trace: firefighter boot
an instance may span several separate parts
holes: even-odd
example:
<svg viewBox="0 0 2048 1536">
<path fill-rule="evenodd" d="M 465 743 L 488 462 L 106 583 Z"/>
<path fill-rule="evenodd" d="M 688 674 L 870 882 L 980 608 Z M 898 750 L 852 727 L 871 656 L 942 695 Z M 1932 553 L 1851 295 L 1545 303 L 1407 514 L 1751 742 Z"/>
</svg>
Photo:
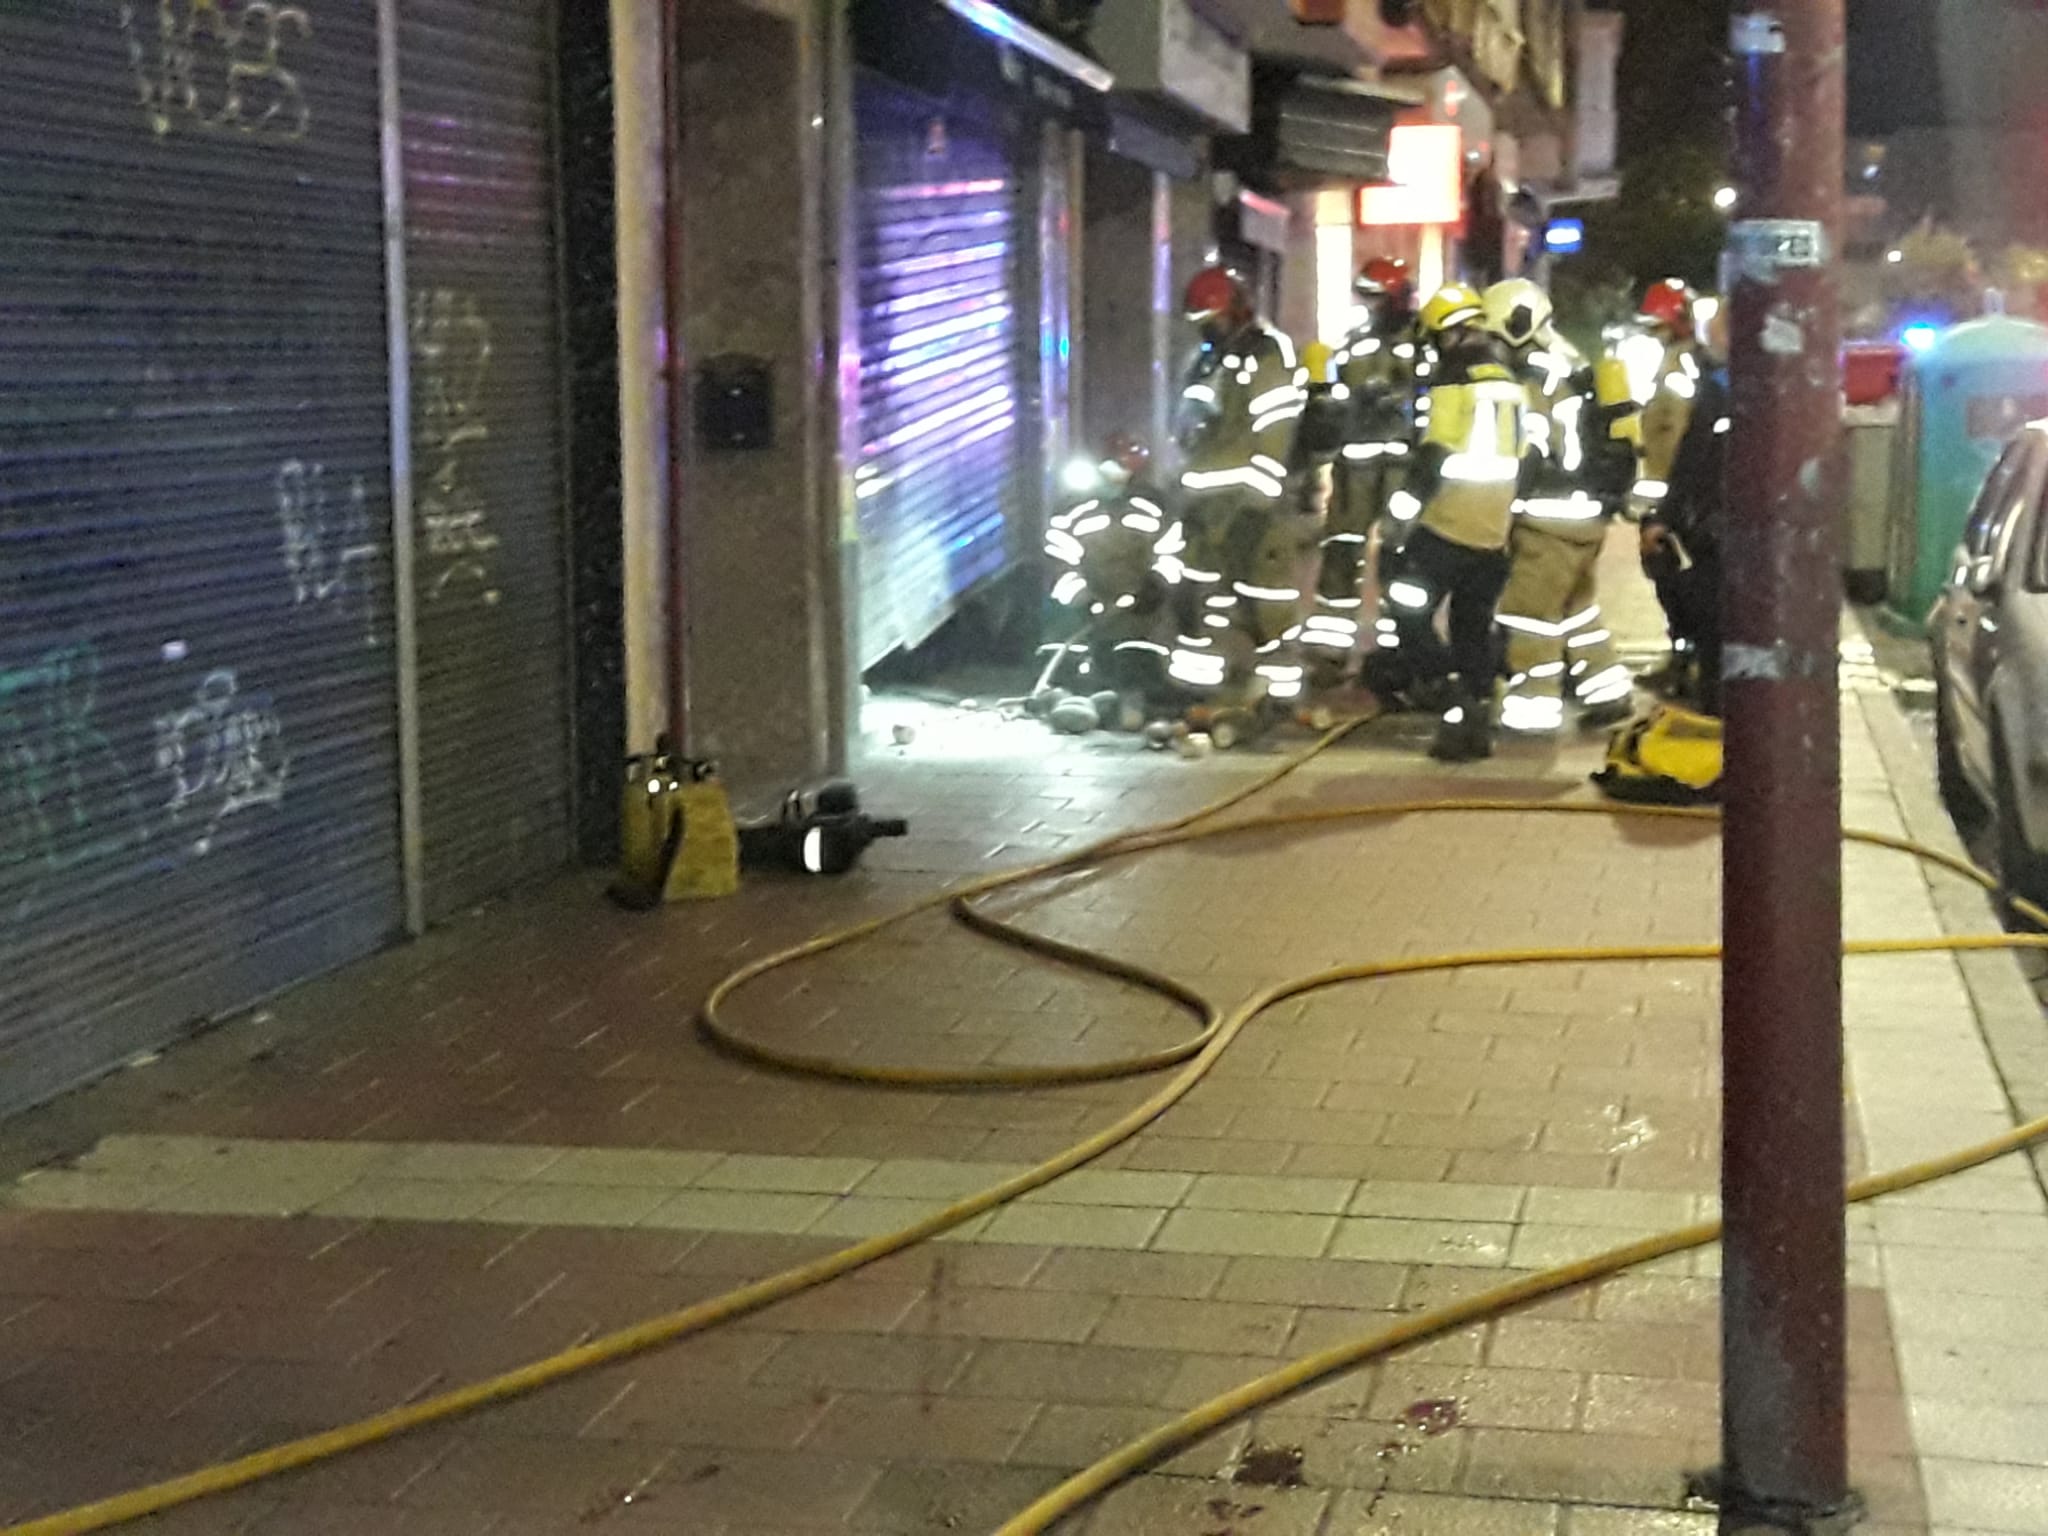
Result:
<svg viewBox="0 0 2048 1536">
<path fill-rule="evenodd" d="M 1444 712 L 1430 750 L 1430 756 L 1437 761 L 1449 763 L 1475 762 L 1493 756 L 1493 722 L 1491 705 L 1486 701 L 1466 700 Z"/>
</svg>

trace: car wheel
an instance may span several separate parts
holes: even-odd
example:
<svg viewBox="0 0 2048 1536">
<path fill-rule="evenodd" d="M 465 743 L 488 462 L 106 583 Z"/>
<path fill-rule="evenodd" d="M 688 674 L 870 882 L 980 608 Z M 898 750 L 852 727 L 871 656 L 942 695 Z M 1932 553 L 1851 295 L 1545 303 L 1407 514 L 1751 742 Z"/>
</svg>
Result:
<svg viewBox="0 0 2048 1536">
<path fill-rule="evenodd" d="M 1967 837 L 1982 829 L 1987 819 L 1985 807 L 1963 770 L 1950 723 L 1950 709 L 1946 691 L 1937 692 L 1935 715 L 1935 755 L 1938 791 L 1958 830 Z"/>
<path fill-rule="evenodd" d="M 1997 802 L 1995 810 L 2001 906 L 2011 921 L 2037 928 L 2048 928 L 2048 924 L 2019 912 L 2014 905 L 2014 897 L 2048 910 L 2048 859 L 2029 845 L 2018 811 L 2018 803 L 2002 739 L 1994 738 Z"/>
</svg>

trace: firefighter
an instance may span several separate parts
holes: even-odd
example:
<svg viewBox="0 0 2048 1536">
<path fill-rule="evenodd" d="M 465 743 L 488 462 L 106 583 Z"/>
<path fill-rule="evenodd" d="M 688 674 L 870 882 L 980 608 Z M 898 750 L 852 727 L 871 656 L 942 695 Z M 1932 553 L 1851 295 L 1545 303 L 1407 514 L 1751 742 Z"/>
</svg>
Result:
<svg viewBox="0 0 2048 1536">
<path fill-rule="evenodd" d="M 1098 462 L 1079 461 L 1074 468 L 1081 499 L 1051 520 L 1045 542 L 1047 558 L 1059 572 L 1050 595 L 1055 603 L 1082 617 L 1090 657 L 1084 670 L 1092 686 L 1140 698 L 1158 691 L 1167 652 L 1162 627 L 1170 622 L 1167 599 L 1178 581 L 1183 535 L 1162 506 L 1166 498 L 1147 478 L 1152 454 L 1136 437 L 1119 432 L 1108 439 Z"/>
<path fill-rule="evenodd" d="M 1180 487 L 1184 541 L 1179 621 L 1169 663 L 1169 676 L 1212 708 L 1243 709 L 1263 698 L 1296 701 L 1304 692 L 1305 672 L 1297 649 L 1303 623 L 1303 589 L 1314 568 L 1327 478 L 1296 457 L 1299 426 L 1308 401 L 1308 377 L 1289 338 L 1257 317 L 1241 278 L 1214 265 L 1196 274 L 1186 291 L 1186 313 L 1201 331 L 1201 343 L 1184 383 L 1179 441 L 1185 458 Z"/>
<path fill-rule="evenodd" d="M 1639 518 L 1652 518 L 1668 494 L 1673 464 L 1688 427 L 1702 374 L 1696 335 L 1697 295 L 1679 279 L 1666 279 L 1647 290 L 1639 318 L 1644 328 L 1641 342 L 1636 393 L 1642 404 L 1637 425 L 1639 466 L 1632 504 Z M 1666 615 L 1671 647 L 1671 661 L 1652 682 L 1682 692 L 1691 673 L 1694 641 L 1685 624 L 1685 603 L 1673 584 L 1674 570 L 1646 544 L 1643 564 Z"/>
<path fill-rule="evenodd" d="M 1513 279 L 1496 285 L 1485 294 L 1487 328 L 1509 350 L 1526 395 L 1525 450 L 1510 551 L 1509 577 L 1497 613 L 1506 641 L 1507 688 L 1501 707 L 1502 728 L 1524 732 L 1553 732 L 1564 724 L 1567 700 L 1578 703 L 1583 724 L 1611 724 L 1627 716 L 1633 679 L 1618 658 L 1597 599 L 1597 567 L 1611 520 L 1627 495 L 1634 459 L 1624 445 L 1601 439 L 1596 369 L 1587 367 L 1551 329 L 1552 307 L 1548 295 L 1532 281 Z"/>
<path fill-rule="evenodd" d="M 1688 430 L 1673 462 L 1670 494 L 1643 523 L 1644 561 L 1659 570 L 1675 630 L 1683 631 L 1691 649 L 1683 696 L 1704 715 L 1719 717 L 1722 648 L 1721 589 L 1724 478 L 1730 419 L 1726 318 L 1723 312 L 1711 320 L 1704 355 L 1706 369 Z"/>
<path fill-rule="evenodd" d="M 1491 755 L 1496 658 L 1494 611 L 1508 572 L 1508 548 L 1524 445 L 1523 393 L 1506 350 L 1483 328 L 1484 303 L 1470 288 L 1454 284 L 1431 298 L 1420 316 L 1432 353 L 1417 366 L 1427 383 L 1427 421 L 1412 464 L 1410 483 L 1389 498 L 1393 517 L 1410 525 L 1387 593 L 1399 649 L 1422 676 L 1446 670 L 1452 677 L 1452 702 L 1444 712 L 1430 755 L 1445 761 L 1468 761 Z M 1446 656 L 1435 633 L 1438 610 L 1447 610 L 1450 645 Z"/>
<path fill-rule="evenodd" d="M 1702 373 L 1698 355 L 1695 315 L 1697 295 L 1679 279 L 1667 279 L 1652 286 L 1645 295 L 1639 319 L 1659 350 L 1642 410 L 1639 475 L 1634 494 L 1647 511 L 1668 495 L 1670 469 L 1685 433 Z"/>
<path fill-rule="evenodd" d="M 1363 268 L 1353 287 L 1360 304 L 1353 328 L 1333 355 L 1334 393 L 1345 409 L 1343 439 L 1330 515 L 1325 526 L 1315 605 L 1303 637 L 1305 645 L 1341 672 L 1358 646 L 1362 564 L 1370 536 L 1385 514 L 1388 497 L 1402 486 L 1413 443 L 1413 403 L 1418 347 L 1414 295 L 1407 262 L 1377 257 Z"/>
</svg>

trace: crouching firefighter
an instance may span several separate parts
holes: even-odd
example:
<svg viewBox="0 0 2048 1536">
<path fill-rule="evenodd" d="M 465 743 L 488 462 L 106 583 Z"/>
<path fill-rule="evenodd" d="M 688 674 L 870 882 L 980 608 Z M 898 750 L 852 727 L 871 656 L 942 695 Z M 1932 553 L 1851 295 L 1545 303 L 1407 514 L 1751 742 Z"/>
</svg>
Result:
<svg viewBox="0 0 2048 1536">
<path fill-rule="evenodd" d="M 1344 409 L 1344 431 L 1329 518 L 1325 526 L 1314 609 L 1302 638 L 1325 673 L 1345 671 L 1360 637 L 1362 569 L 1370 536 L 1385 514 L 1390 496 L 1404 487 L 1413 443 L 1413 405 L 1418 349 L 1414 297 L 1407 262 L 1378 257 L 1366 264 L 1353 287 L 1360 304 L 1355 325 L 1333 356 L 1334 396 Z"/>
<path fill-rule="evenodd" d="M 1469 761 L 1491 754 L 1494 692 L 1498 661 L 1493 617 L 1508 572 L 1508 549 L 1524 448 L 1523 393 L 1506 350 L 1483 328 L 1484 304 L 1466 287 L 1442 291 L 1424 308 L 1423 325 L 1437 340 L 1429 367 L 1425 425 L 1406 490 L 1395 493 L 1393 512 L 1413 519 L 1386 590 L 1400 651 L 1422 676 L 1448 670 L 1453 689 L 1430 754 L 1443 761 Z M 1436 636 L 1438 610 L 1447 610 L 1448 654 Z"/>
<path fill-rule="evenodd" d="M 1077 631 L 1086 635 L 1088 686 L 1143 698 L 1158 694 L 1163 686 L 1171 621 L 1168 598 L 1179 581 L 1184 544 L 1180 524 L 1169 519 L 1162 494 L 1149 482 L 1150 451 L 1130 434 L 1116 434 L 1106 441 L 1100 462 L 1087 468 L 1093 481 L 1084 488 L 1083 498 L 1051 520 L 1045 540 L 1046 555 L 1057 574 L 1051 593 L 1054 603 L 1081 618 Z"/>
<path fill-rule="evenodd" d="M 1522 732 L 1555 732 L 1565 723 L 1567 702 L 1578 705 L 1582 724 L 1611 725 L 1627 716 L 1633 683 L 1604 624 L 1597 594 L 1597 569 L 1608 529 L 1628 495 L 1634 460 L 1630 445 L 1607 434 L 1599 380 L 1602 366 L 1586 367 L 1551 330 L 1552 308 L 1548 295 L 1531 281 L 1516 279 L 1497 284 L 1485 296 L 1487 330 L 1508 349 L 1525 393 L 1525 447 L 1508 574 L 1497 617 L 1506 641 L 1507 686 L 1501 707 L 1502 728 Z M 1626 381 L 1609 365 L 1606 393 L 1626 396 Z"/>
<path fill-rule="evenodd" d="M 1308 402 L 1307 377 L 1288 338 L 1256 317 L 1241 279 L 1224 268 L 1210 267 L 1195 275 L 1186 292 L 1187 312 L 1203 337 L 1184 384 L 1179 438 L 1185 465 L 1180 487 L 1185 546 L 1169 675 L 1205 708 L 1246 709 L 1261 700 L 1294 701 L 1304 692 L 1305 672 L 1298 650 L 1306 581 L 1312 576 L 1324 509 L 1326 474 L 1297 459 L 1297 433 Z"/>
</svg>

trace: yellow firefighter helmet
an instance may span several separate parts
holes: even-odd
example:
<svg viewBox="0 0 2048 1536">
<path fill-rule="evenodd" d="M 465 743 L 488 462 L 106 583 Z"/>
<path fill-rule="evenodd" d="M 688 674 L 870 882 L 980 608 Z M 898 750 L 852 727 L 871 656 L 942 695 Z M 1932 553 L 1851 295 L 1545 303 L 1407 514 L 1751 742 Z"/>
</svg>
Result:
<svg viewBox="0 0 2048 1536">
<path fill-rule="evenodd" d="M 1426 302 L 1420 314 L 1422 330 L 1431 335 L 1441 334 L 1454 326 L 1482 320 L 1485 312 L 1484 301 L 1474 289 L 1464 283 L 1452 283 L 1442 288 Z"/>
<path fill-rule="evenodd" d="M 1553 309 L 1550 297 L 1539 285 L 1526 279 L 1516 278 L 1493 284 L 1483 297 L 1486 329 L 1509 345 L 1518 349 L 1534 346 L 1552 321 Z"/>
</svg>

